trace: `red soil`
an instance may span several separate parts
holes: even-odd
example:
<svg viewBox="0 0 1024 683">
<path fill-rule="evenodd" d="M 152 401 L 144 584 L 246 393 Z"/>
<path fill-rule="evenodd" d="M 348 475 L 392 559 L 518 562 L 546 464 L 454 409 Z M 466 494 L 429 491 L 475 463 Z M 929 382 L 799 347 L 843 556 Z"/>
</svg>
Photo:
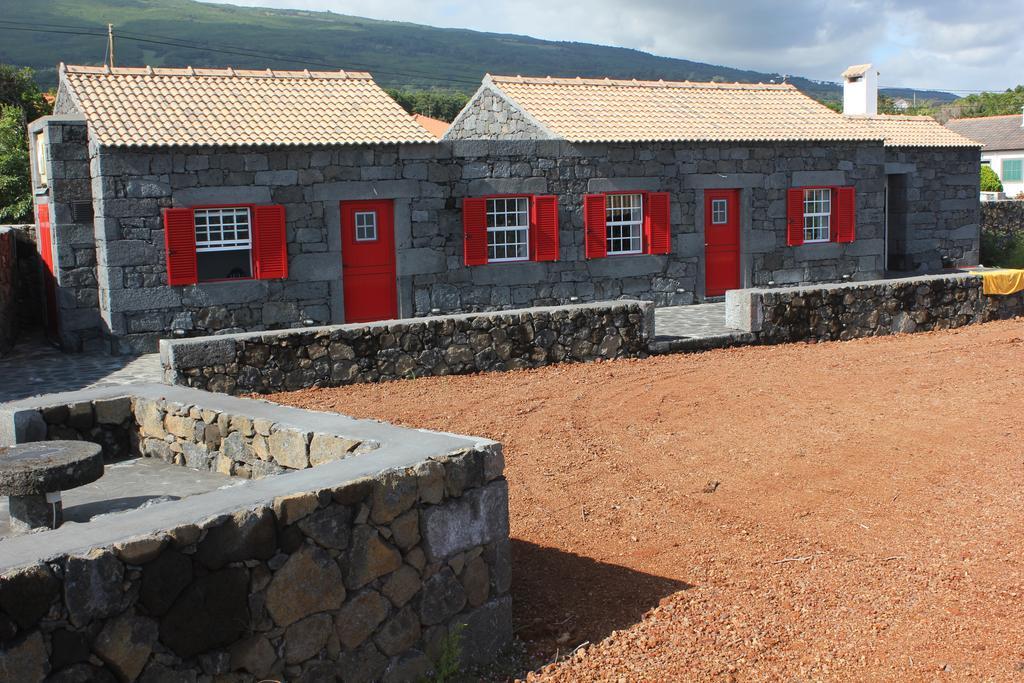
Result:
<svg viewBox="0 0 1024 683">
<path fill-rule="evenodd" d="M 1002 679 L 1024 675 L 1024 460 L 1019 395 L 1024 387 L 1024 321 L 1006 321 L 952 331 L 824 344 L 751 348 L 473 376 L 437 378 L 276 395 L 274 401 L 426 428 L 487 436 L 505 444 L 514 546 L 514 602 L 517 635 L 549 654 L 588 642 L 575 656 L 529 676 L 538 680 L 847 679 L 867 680 Z"/>
</svg>

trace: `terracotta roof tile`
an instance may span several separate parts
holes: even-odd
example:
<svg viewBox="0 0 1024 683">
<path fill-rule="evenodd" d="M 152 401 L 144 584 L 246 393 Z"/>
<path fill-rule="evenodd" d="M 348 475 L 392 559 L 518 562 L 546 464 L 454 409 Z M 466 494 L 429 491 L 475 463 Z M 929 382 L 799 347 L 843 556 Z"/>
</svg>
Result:
<svg viewBox="0 0 1024 683">
<path fill-rule="evenodd" d="M 62 76 L 100 144 L 114 146 L 246 145 L 296 145 L 431 142 L 437 139 L 417 123 L 364 72 L 259 71 L 224 69 L 113 68 L 62 65 Z"/>
<path fill-rule="evenodd" d="M 887 147 L 980 147 L 977 142 L 944 126 L 930 116 L 896 115 L 878 115 L 870 117 L 849 117 L 853 120 L 861 122 L 871 130 L 885 138 Z"/>
<path fill-rule="evenodd" d="M 430 132 L 439 139 L 443 137 L 450 125 L 448 122 L 419 114 L 414 114 L 413 117 L 417 123 Z"/>
<path fill-rule="evenodd" d="M 574 142 L 667 141 L 782 141 L 881 140 L 880 134 L 829 109 L 788 84 L 730 84 L 598 79 L 567 79 L 488 76 L 488 80 L 558 137 Z"/>
</svg>

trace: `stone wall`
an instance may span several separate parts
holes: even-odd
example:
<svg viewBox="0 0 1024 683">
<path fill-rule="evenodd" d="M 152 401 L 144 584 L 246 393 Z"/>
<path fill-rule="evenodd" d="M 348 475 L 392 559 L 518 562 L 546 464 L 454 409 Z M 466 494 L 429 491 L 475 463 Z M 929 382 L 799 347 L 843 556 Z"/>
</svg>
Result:
<svg viewBox="0 0 1024 683">
<path fill-rule="evenodd" d="M 230 413 L 197 405 L 167 400 L 163 398 L 123 397 L 119 398 L 49 405 L 39 410 L 37 424 L 45 426 L 45 439 L 83 440 L 101 444 L 106 460 L 111 461 L 135 455 L 158 458 L 166 462 L 199 470 L 208 470 L 248 479 L 262 477 L 315 466 L 364 453 L 379 447 L 379 442 L 325 431 L 321 429 L 307 430 L 277 423 L 270 419 Z M 32 416 L 24 415 L 22 420 L 32 420 Z"/>
<path fill-rule="evenodd" d="M 93 350 L 110 346 L 102 341 L 106 334 L 99 311 L 98 281 L 103 269 L 98 267 L 93 218 L 93 184 L 88 143 L 88 129 L 83 119 L 54 116 L 40 119 L 30 125 L 30 135 L 43 134 L 45 139 L 45 160 L 49 184 L 35 195 L 35 203 L 49 203 L 55 276 L 58 289 L 59 341 L 63 348 L 70 351 Z M 37 178 L 36 159 L 33 153 L 33 176 Z"/>
<path fill-rule="evenodd" d="M 737 290 L 727 293 L 727 326 L 754 333 L 758 343 L 845 340 L 863 337 L 944 329 L 1024 315 L 1024 293 L 1005 296 L 989 296 L 982 293 L 982 279 L 976 275 L 956 274 L 917 277 L 851 284 L 793 288 Z"/>
<path fill-rule="evenodd" d="M 934 272 L 944 268 L 978 264 L 980 251 L 980 152 L 973 148 L 886 148 L 886 171 L 890 179 L 890 220 L 889 270 L 915 272 Z"/>
<path fill-rule="evenodd" d="M 448 128 L 444 137 L 449 140 L 470 139 L 535 140 L 554 138 L 551 133 L 517 107 L 512 106 L 498 91 L 485 85 L 469 102 Z"/>
<path fill-rule="evenodd" d="M 14 681 L 242 681 L 267 679 L 292 681 L 355 680 L 412 681 L 429 676 L 446 643 L 458 642 L 463 666 L 487 663 L 512 639 L 507 494 L 500 444 L 379 425 L 367 428 L 385 432 L 378 451 L 283 475 L 46 531 L 0 541 L 0 679 Z M 342 418 L 171 388 L 173 399 L 187 404 L 198 399 L 235 414 L 281 412 L 310 430 L 319 422 Z M 16 422 L 20 409 L 43 407 L 23 402 L 5 418 Z M 158 397 L 157 388 L 140 388 L 146 398 Z M 101 398 L 117 398 L 108 390 Z"/>
<path fill-rule="evenodd" d="M 14 229 L 0 227 L 0 356 L 9 350 L 13 344 L 17 325 L 18 309 L 17 273 L 18 266 L 16 257 L 17 247 Z"/>
<path fill-rule="evenodd" d="M 1003 201 L 983 202 L 981 206 L 981 227 L 982 249 L 981 262 L 989 266 L 998 266 L 1011 267 L 1021 265 L 1013 262 L 1013 254 L 1024 241 L 1024 201 L 1007 200 Z"/>
<path fill-rule="evenodd" d="M 704 289 L 703 193 L 707 188 L 740 187 L 744 285 L 872 278 L 882 275 L 884 149 L 877 143 L 783 144 L 661 144 L 581 145 L 542 141 L 455 141 L 421 145 L 281 149 L 195 148 L 165 150 L 91 149 L 100 255 L 99 292 L 104 332 L 119 351 L 151 350 L 175 328 L 189 336 L 345 322 L 345 306 L 341 266 L 340 201 L 373 198 L 394 200 L 399 318 L 629 297 L 671 306 L 702 300 Z M 181 287 L 167 287 L 161 208 L 230 203 L 279 203 L 286 207 L 290 275 L 288 280 L 220 282 Z M 560 198 L 560 260 L 463 266 L 462 199 L 493 194 L 555 194 Z M 585 260 L 582 197 L 593 192 L 633 190 L 671 192 L 672 252 L 668 255 L 633 255 Z M 857 186 L 858 240 L 855 244 L 785 246 L 786 188 L 806 184 L 846 184 Z"/>
<path fill-rule="evenodd" d="M 524 309 L 500 313 L 470 314 L 266 333 L 253 333 L 161 342 L 161 354 L 166 382 L 230 394 L 259 393 L 409 378 L 535 367 L 556 363 L 645 356 L 653 331 L 653 308 L 649 303 L 625 301 L 549 308 Z"/>
</svg>

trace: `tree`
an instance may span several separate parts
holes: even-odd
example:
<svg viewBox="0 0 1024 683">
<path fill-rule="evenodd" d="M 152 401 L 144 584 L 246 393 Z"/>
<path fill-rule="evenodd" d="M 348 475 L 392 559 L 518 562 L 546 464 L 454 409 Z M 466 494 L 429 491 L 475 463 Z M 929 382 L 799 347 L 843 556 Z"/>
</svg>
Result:
<svg viewBox="0 0 1024 683">
<path fill-rule="evenodd" d="M 430 90 L 402 90 L 390 89 L 386 91 L 405 109 L 410 113 L 423 115 L 449 122 L 453 120 L 465 105 L 469 98 L 465 93 L 448 91 Z"/>
<path fill-rule="evenodd" d="M 30 167 L 26 131 L 21 110 L 13 106 L 0 106 L 0 223 L 14 223 L 30 221 L 32 217 L 32 191 L 30 179 Z"/>
<path fill-rule="evenodd" d="M 1001 182 L 995 171 L 988 165 L 982 165 L 980 168 L 980 188 L 982 192 L 1003 192 L 1003 187 Z"/>
<path fill-rule="evenodd" d="M 1021 114 L 1024 103 L 1024 85 L 1020 85 L 1000 93 L 986 92 L 966 96 L 949 105 L 949 111 L 952 117 L 983 117 L 1000 115 Z"/>
<path fill-rule="evenodd" d="M 33 78 L 32 69 L 17 69 L 8 65 L 0 64 L 0 222 L 22 222 L 32 220 L 32 192 L 30 176 L 30 160 L 26 129 L 27 123 L 49 113 L 50 107 Z"/>
<path fill-rule="evenodd" d="M 50 113 L 50 108 L 34 79 L 34 73 L 30 68 L 17 69 L 11 65 L 0 64 L 0 106 L 15 107 L 23 113 L 24 121 L 28 122 Z"/>
</svg>

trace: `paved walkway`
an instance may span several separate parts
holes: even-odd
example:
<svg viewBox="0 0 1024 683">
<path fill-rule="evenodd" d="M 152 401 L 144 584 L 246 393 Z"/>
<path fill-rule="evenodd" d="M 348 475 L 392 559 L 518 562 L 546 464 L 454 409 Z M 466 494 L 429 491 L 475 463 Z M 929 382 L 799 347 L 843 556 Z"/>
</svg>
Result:
<svg viewBox="0 0 1024 683">
<path fill-rule="evenodd" d="M 40 338 L 22 338 L 9 354 L 0 358 L 0 403 L 45 393 L 77 390 L 93 386 L 119 385 L 144 382 L 160 382 L 162 373 L 158 354 L 148 354 L 140 356 L 111 356 L 90 353 L 66 354 L 54 348 Z"/>
<path fill-rule="evenodd" d="M 650 346 L 652 353 L 659 354 L 693 350 L 701 350 L 754 342 L 754 335 L 725 326 L 725 302 L 712 303 L 659 308 L 655 309 L 655 338 Z"/>
<path fill-rule="evenodd" d="M 671 337 L 703 338 L 728 334 L 738 331 L 725 326 L 725 302 L 656 308 L 655 312 L 655 332 L 657 338 Z"/>
</svg>

